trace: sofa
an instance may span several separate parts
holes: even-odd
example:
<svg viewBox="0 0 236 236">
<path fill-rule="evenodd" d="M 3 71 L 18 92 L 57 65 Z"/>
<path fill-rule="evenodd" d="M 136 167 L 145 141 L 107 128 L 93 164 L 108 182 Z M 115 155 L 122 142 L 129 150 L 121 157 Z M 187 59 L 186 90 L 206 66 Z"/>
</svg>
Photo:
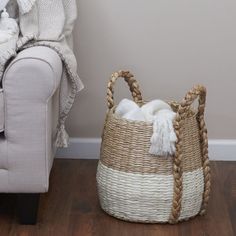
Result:
<svg viewBox="0 0 236 236">
<path fill-rule="evenodd" d="M 56 149 L 55 141 L 56 139 L 56 129 L 58 124 L 59 108 L 59 99 L 60 85 L 63 68 L 60 58 L 55 51 L 47 47 L 40 46 L 23 50 L 16 56 L 6 68 L 2 81 L 2 88 L 0 91 L 0 193 L 13 193 L 17 194 L 17 210 L 20 222 L 23 224 L 32 224 L 36 223 L 39 200 L 40 193 L 44 193 L 48 191 L 49 185 L 49 178 Z"/>
</svg>

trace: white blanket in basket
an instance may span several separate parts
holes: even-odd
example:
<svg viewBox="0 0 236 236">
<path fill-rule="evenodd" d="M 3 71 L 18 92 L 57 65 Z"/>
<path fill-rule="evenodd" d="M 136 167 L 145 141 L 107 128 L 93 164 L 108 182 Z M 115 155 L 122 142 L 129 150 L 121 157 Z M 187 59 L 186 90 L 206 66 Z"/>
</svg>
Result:
<svg viewBox="0 0 236 236">
<path fill-rule="evenodd" d="M 175 119 L 176 113 L 172 111 L 172 108 L 165 102 L 161 100 L 154 100 L 145 104 L 140 108 L 134 101 L 127 99 L 123 99 L 119 104 L 116 109 L 115 113 L 123 118 L 136 121 L 140 121 L 149 122 L 153 123 L 153 133 L 150 141 L 151 145 L 148 153 L 160 156 L 167 156 L 175 154 L 175 143 L 177 140 L 173 125 L 173 120 Z"/>
</svg>

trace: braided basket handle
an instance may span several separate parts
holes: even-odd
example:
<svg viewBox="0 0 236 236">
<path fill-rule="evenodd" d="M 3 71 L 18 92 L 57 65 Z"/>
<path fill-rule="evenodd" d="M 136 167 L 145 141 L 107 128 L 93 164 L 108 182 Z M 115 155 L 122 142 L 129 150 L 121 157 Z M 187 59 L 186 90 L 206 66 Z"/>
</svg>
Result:
<svg viewBox="0 0 236 236">
<path fill-rule="evenodd" d="M 112 74 L 107 86 L 107 103 L 109 110 L 113 108 L 115 104 L 114 101 L 114 87 L 115 83 L 118 78 L 124 78 L 124 79 L 127 83 L 129 86 L 133 99 L 136 103 L 142 103 L 142 96 L 139 87 L 138 82 L 135 80 L 133 75 L 128 71 L 122 71 L 122 70 Z"/>
<path fill-rule="evenodd" d="M 179 116 L 184 118 L 184 117 L 186 113 L 190 108 L 194 101 L 198 98 L 199 105 L 198 108 L 198 116 L 200 116 L 204 115 L 206 102 L 206 89 L 204 86 L 200 85 L 196 85 L 188 92 L 183 100 L 180 105 L 178 112 Z"/>
<path fill-rule="evenodd" d="M 204 190 L 200 214 L 204 214 L 206 210 L 208 204 L 211 184 L 210 179 L 210 172 L 208 152 L 208 142 L 206 125 L 204 119 L 204 115 L 206 100 L 206 88 L 201 85 L 197 85 L 188 92 L 185 97 L 181 103 L 177 112 L 175 122 L 174 120 L 174 125 L 177 138 L 176 147 L 176 152 L 173 161 L 174 188 L 174 193 L 172 209 L 171 215 L 169 221 L 171 223 L 176 223 L 180 215 L 181 209 L 183 189 L 183 165 L 182 167 L 183 154 L 182 150 L 183 144 L 183 130 L 184 120 L 194 101 L 198 98 L 198 102 L 199 102 L 197 118 L 199 123 L 200 137 L 202 157 L 202 163 L 204 178 Z"/>
</svg>

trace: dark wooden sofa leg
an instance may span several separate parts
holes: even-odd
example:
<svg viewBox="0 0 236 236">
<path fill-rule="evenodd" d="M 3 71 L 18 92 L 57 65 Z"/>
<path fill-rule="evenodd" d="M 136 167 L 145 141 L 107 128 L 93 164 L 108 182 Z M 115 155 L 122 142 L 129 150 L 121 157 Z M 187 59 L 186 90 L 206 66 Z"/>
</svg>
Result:
<svg viewBox="0 0 236 236">
<path fill-rule="evenodd" d="M 39 203 L 40 195 L 39 193 L 33 193 L 31 194 L 29 193 L 25 194 L 18 194 L 17 199 L 17 214 L 20 224 L 31 225 L 33 225 L 37 223 L 37 219 L 38 207 Z"/>
</svg>

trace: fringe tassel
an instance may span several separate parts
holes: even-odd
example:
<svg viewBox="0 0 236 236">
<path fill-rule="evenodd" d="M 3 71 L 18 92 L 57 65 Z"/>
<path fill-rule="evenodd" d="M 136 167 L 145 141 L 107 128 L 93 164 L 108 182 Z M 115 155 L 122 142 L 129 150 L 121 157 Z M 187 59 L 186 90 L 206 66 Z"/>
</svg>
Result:
<svg viewBox="0 0 236 236">
<path fill-rule="evenodd" d="M 177 139 L 173 126 L 173 121 L 175 114 L 174 112 L 168 111 L 161 111 L 156 117 L 153 123 L 153 134 L 151 138 L 151 145 L 148 153 L 159 156 L 164 156 L 173 155 L 175 152 L 175 143 Z"/>
<path fill-rule="evenodd" d="M 59 148 L 67 148 L 69 144 L 69 136 L 66 131 L 65 128 L 65 126 L 63 125 L 61 125 L 58 130 L 57 134 L 56 145 Z"/>
</svg>

